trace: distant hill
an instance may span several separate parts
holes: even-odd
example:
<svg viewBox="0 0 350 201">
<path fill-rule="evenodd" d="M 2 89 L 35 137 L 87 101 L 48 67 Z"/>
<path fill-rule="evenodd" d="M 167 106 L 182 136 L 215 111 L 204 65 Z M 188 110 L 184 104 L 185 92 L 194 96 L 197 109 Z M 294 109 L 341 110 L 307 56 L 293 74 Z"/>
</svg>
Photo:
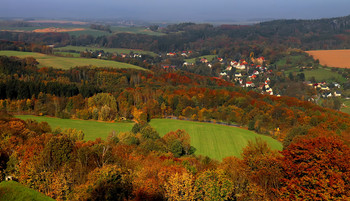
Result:
<svg viewBox="0 0 350 201">
<path fill-rule="evenodd" d="M 0 183 L 0 200 L 5 201 L 53 201 L 55 200 L 42 194 L 32 189 L 28 188 L 17 182 L 11 181 L 4 181 Z"/>
</svg>

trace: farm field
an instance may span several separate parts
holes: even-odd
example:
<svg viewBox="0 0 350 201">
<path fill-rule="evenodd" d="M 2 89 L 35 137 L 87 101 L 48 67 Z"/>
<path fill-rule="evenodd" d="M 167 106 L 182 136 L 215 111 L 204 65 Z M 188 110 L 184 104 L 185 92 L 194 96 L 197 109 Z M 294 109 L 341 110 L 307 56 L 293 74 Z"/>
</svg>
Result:
<svg viewBox="0 0 350 201">
<path fill-rule="evenodd" d="M 257 137 L 260 137 L 268 143 L 270 147 L 276 150 L 281 150 L 282 146 L 280 142 L 270 137 L 262 135 L 240 128 L 208 123 L 186 121 L 167 119 L 152 119 L 150 123 L 160 134 L 162 136 L 171 131 L 174 131 L 178 129 L 182 129 L 187 131 L 191 137 L 191 145 L 197 149 L 196 154 L 207 156 L 220 160 L 225 157 L 230 156 L 235 156 L 239 157 L 243 149 L 247 144 L 249 140 L 253 140 Z M 85 140 L 93 140 L 98 137 L 105 139 L 111 131 L 121 132 L 130 131 L 134 123 L 110 123 L 93 121 L 79 120 L 62 119 L 47 117 L 41 117 L 29 115 L 19 115 L 18 118 L 25 119 L 34 119 L 38 121 L 46 121 L 53 129 L 60 126 L 62 128 L 74 128 L 81 130 L 85 133 Z"/>
<path fill-rule="evenodd" d="M 350 114 L 350 99 L 345 100 L 343 101 L 343 105 L 340 110 L 345 113 Z"/>
<path fill-rule="evenodd" d="M 8 31 L 25 32 L 29 32 L 33 31 L 37 29 L 53 28 L 64 29 L 83 29 L 85 30 L 67 31 L 63 31 L 61 32 L 66 32 L 70 34 L 71 35 L 79 36 L 80 35 L 91 35 L 95 37 L 120 33 L 144 34 L 148 35 L 152 35 L 156 36 L 165 35 L 164 33 L 158 32 L 154 32 L 150 30 L 145 27 L 125 27 L 113 26 L 111 27 L 112 33 L 111 33 L 104 31 L 89 28 L 89 26 L 85 24 L 80 24 L 72 25 L 63 23 L 60 25 L 55 25 L 59 22 L 57 21 L 52 21 L 53 25 L 40 26 L 20 27 L 2 27 L 1 26 L 0 31 Z M 52 23 L 48 21 L 47 23 Z"/>
<path fill-rule="evenodd" d="M 194 58 L 189 59 L 185 59 L 186 62 L 191 63 L 195 63 L 195 61 L 197 58 L 202 59 L 200 58 L 205 58 L 209 61 L 208 62 L 212 61 L 216 56 L 217 58 L 217 55 L 205 55 L 203 56 L 202 56 Z"/>
<path fill-rule="evenodd" d="M 45 121 L 50 125 L 53 130 L 59 127 L 63 129 L 68 128 L 75 128 L 78 130 L 82 130 L 85 134 L 84 140 L 94 140 L 97 138 L 107 139 L 108 134 L 112 131 L 120 132 L 124 132 L 131 131 L 132 127 L 133 127 L 134 123 L 117 123 L 101 122 L 90 120 L 68 119 L 63 119 L 51 117 L 38 116 L 28 115 L 19 115 L 15 117 L 26 120 L 27 119 L 33 119 L 40 122 Z"/>
<path fill-rule="evenodd" d="M 305 70 L 301 72 L 305 74 L 305 79 L 308 80 L 309 80 L 313 77 L 315 77 L 315 80 L 320 81 L 324 81 L 328 82 L 332 81 L 336 81 L 340 83 L 342 83 L 346 82 L 346 79 L 336 72 L 331 71 L 331 69 L 329 68 L 320 68 L 316 69 L 310 70 Z"/>
<path fill-rule="evenodd" d="M 320 64 L 325 66 L 326 65 L 330 67 L 350 68 L 350 59 L 349 61 L 350 54 L 350 50 L 316 50 L 312 51 L 306 51 L 306 52 L 314 57 L 314 59 L 318 59 L 320 62 Z"/>
<path fill-rule="evenodd" d="M 28 188 L 17 182 L 13 181 L 4 181 L 0 183 L 0 200 L 7 201 L 29 201 L 27 200 L 34 201 L 53 201 L 55 200 L 43 194 L 32 189 Z"/>
<path fill-rule="evenodd" d="M 0 55 L 11 56 L 16 56 L 21 58 L 30 57 L 34 57 L 39 63 L 39 67 L 50 67 L 62 69 L 68 69 L 72 67 L 81 66 L 87 66 L 102 67 L 125 68 L 132 68 L 137 69 L 144 70 L 143 68 L 133 65 L 130 64 L 113 61 L 85 58 L 79 58 L 61 57 L 53 56 L 39 53 L 31 52 L 8 51 L 0 51 Z"/>
<path fill-rule="evenodd" d="M 82 52 L 87 50 L 90 51 L 96 51 L 103 50 L 104 52 L 117 53 L 122 54 L 120 53 L 128 54 L 131 52 L 137 53 L 140 54 L 145 54 L 153 56 L 156 56 L 156 54 L 152 52 L 148 51 L 138 50 L 129 49 L 117 48 L 105 48 L 97 47 L 79 46 L 64 46 L 66 47 L 62 47 L 54 48 L 55 51 L 64 52 L 70 51 L 71 50 L 79 52 Z"/>
</svg>

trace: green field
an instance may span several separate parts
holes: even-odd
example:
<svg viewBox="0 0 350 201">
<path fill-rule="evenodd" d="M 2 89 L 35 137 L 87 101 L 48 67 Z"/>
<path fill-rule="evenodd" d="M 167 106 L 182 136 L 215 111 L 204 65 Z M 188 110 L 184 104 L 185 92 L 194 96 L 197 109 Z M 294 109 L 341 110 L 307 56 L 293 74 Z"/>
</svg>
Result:
<svg viewBox="0 0 350 201">
<path fill-rule="evenodd" d="M 253 132 L 240 128 L 220 125 L 216 124 L 186 121 L 166 119 L 154 119 L 149 123 L 163 136 L 170 131 L 174 131 L 178 129 L 184 129 L 191 135 L 191 144 L 197 149 L 196 154 L 208 156 L 219 160 L 228 156 L 240 156 L 242 148 L 246 146 L 249 140 L 253 140 L 257 137 L 260 137 L 264 140 L 274 149 L 281 150 L 282 148 L 281 143 L 270 137 L 259 135 Z M 47 117 L 40 117 L 28 115 L 17 116 L 22 119 L 34 119 L 38 121 L 47 121 L 52 128 L 60 127 L 63 128 L 75 128 L 81 130 L 85 133 L 85 140 L 93 140 L 98 137 L 105 139 L 111 131 L 121 132 L 130 131 L 134 123 L 111 123 L 91 121 L 79 120 L 62 119 Z"/>
<path fill-rule="evenodd" d="M 341 111 L 345 113 L 350 114 L 350 100 L 348 99 L 349 100 L 344 100 L 343 102 L 344 106 L 341 107 Z"/>
<path fill-rule="evenodd" d="M 50 67 L 62 69 L 68 69 L 72 67 L 83 66 L 103 67 L 124 68 L 132 68 L 137 69 L 144 70 L 143 68 L 133 65 L 125 63 L 113 61 L 97 59 L 83 58 L 58 57 L 39 53 L 31 52 L 8 51 L 0 51 L 0 55 L 11 56 L 16 56 L 21 58 L 28 57 L 34 57 L 39 63 L 39 67 Z"/>
<path fill-rule="evenodd" d="M 80 53 L 75 53 L 67 52 L 63 52 L 55 51 L 54 54 L 56 56 L 72 57 L 79 58 L 80 57 Z"/>
<path fill-rule="evenodd" d="M 0 183 L 0 200 L 3 201 L 53 201 L 55 200 L 43 194 L 32 189 L 26 187 L 17 182 L 11 181 L 4 181 Z"/>
<path fill-rule="evenodd" d="M 319 69 L 309 70 L 303 70 L 305 71 L 301 72 L 305 74 L 305 78 L 306 80 L 310 80 L 313 77 L 315 77 L 316 81 L 324 81 L 328 82 L 335 81 L 341 83 L 342 83 L 346 82 L 346 78 L 342 77 L 341 75 L 336 72 L 331 71 L 331 69 L 329 68 L 317 68 Z"/>
<path fill-rule="evenodd" d="M 15 31 L 32 31 L 36 29 L 41 29 L 53 27 L 60 28 L 83 28 L 86 30 L 78 31 L 74 31 L 66 32 L 72 35 L 78 36 L 81 35 L 91 35 L 95 37 L 113 35 L 111 34 L 124 33 L 141 34 L 152 35 L 156 36 L 165 35 L 164 33 L 158 32 L 154 32 L 150 30 L 145 27 L 128 27 L 112 26 L 111 29 L 112 33 L 107 32 L 105 31 L 97 30 L 89 28 L 89 26 L 80 25 L 76 26 L 72 25 L 66 25 L 58 24 L 60 25 L 46 26 L 40 26 L 20 27 L 0 27 L 0 31 L 4 30 Z"/>
<path fill-rule="evenodd" d="M 55 51 L 66 52 L 71 50 L 79 52 L 82 52 L 87 50 L 90 51 L 97 51 L 102 50 L 105 52 L 115 53 L 122 54 L 120 53 L 126 54 L 130 54 L 128 53 L 132 52 L 140 54 L 145 54 L 153 56 L 156 56 L 156 54 L 152 52 L 148 51 L 138 50 L 129 49 L 117 48 L 106 48 L 96 47 L 78 46 L 64 46 L 66 47 L 61 47 L 55 48 Z"/>
<path fill-rule="evenodd" d="M 235 156 L 239 157 L 242 152 L 242 148 L 246 146 L 249 140 L 255 140 L 256 137 L 260 137 L 268 143 L 271 148 L 279 150 L 282 150 L 282 146 L 280 142 L 270 137 L 265 136 L 257 134 L 251 131 L 240 128 L 221 125 L 216 124 L 196 122 L 176 120 L 166 119 L 153 119 L 150 124 L 163 136 L 170 131 L 176 130 L 180 128 L 186 130 L 190 134 L 191 138 L 191 145 L 197 149 L 196 154 L 201 155 L 208 156 L 212 158 L 219 159 L 229 156 Z"/>
<path fill-rule="evenodd" d="M 195 63 L 195 61 L 197 58 L 202 59 L 200 58 L 205 58 L 209 61 L 208 62 L 212 61 L 216 56 L 217 58 L 217 55 L 205 55 L 203 56 L 202 56 L 194 58 L 189 59 L 185 59 L 186 62 L 191 63 Z"/>
<path fill-rule="evenodd" d="M 131 129 L 134 123 L 115 123 L 101 122 L 89 120 L 67 119 L 62 119 L 50 117 L 37 116 L 27 115 L 20 115 L 15 117 L 25 119 L 33 119 L 40 122 L 42 121 L 46 121 L 50 125 L 52 129 L 59 127 L 64 129 L 65 128 L 75 128 L 79 130 L 82 130 L 85 134 L 84 140 L 94 140 L 99 137 L 103 139 L 106 139 L 108 135 L 111 131 L 122 132 L 131 131 Z"/>
</svg>

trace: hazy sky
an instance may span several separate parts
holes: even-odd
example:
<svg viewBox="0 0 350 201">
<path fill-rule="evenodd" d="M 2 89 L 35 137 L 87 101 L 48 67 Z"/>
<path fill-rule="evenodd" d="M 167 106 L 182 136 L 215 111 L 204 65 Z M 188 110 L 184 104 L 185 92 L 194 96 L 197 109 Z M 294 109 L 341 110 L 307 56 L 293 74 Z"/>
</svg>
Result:
<svg viewBox="0 0 350 201">
<path fill-rule="evenodd" d="M 158 21 L 165 21 L 169 20 L 178 21 L 204 21 L 227 20 L 239 20 L 261 18 L 288 19 L 292 18 L 301 19 L 312 19 L 345 16 L 350 14 L 350 0 L 209 0 L 113 0 L 1 0 L 0 17 L 34 17 L 57 18 L 121 18 L 145 20 Z"/>
</svg>

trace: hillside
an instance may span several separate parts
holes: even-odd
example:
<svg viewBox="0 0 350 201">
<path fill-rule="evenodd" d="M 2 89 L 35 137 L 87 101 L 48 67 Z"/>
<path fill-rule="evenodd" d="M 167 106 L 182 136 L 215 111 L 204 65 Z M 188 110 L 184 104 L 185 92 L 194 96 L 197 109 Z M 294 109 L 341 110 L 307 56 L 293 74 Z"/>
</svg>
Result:
<svg viewBox="0 0 350 201">
<path fill-rule="evenodd" d="M 41 67 L 51 67 L 61 69 L 67 69 L 78 66 L 87 66 L 102 67 L 123 68 L 127 68 L 138 69 L 142 70 L 143 68 L 133 65 L 114 61 L 104 60 L 99 59 L 81 58 L 76 58 L 62 57 L 47 55 L 39 53 L 30 52 L 8 51 L 0 51 L 0 55 L 9 56 L 14 56 L 22 58 L 28 57 L 32 57 L 36 59 L 39 63 L 38 66 Z"/>
<path fill-rule="evenodd" d="M 0 200 L 7 201 L 30 201 L 28 200 L 35 201 L 52 201 L 55 200 L 42 194 L 36 191 L 26 187 L 16 182 L 12 181 L 4 181 L 0 183 Z"/>
<path fill-rule="evenodd" d="M 233 156 L 240 157 L 243 149 L 247 145 L 249 140 L 252 141 L 256 138 L 261 138 L 268 143 L 272 150 L 282 150 L 282 144 L 270 137 L 256 134 L 257 133 L 240 128 L 214 124 L 197 122 L 166 119 L 152 119 L 150 125 L 156 129 L 162 137 L 171 131 L 175 131 L 178 129 L 183 129 L 191 136 L 191 145 L 195 147 L 197 155 L 209 156 L 211 158 L 221 160 L 228 156 Z M 107 139 L 108 134 L 113 131 L 118 132 L 116 133 L 130 131 L 134 123 L 109 123 L 81 120 L 73 120 L 34 116 L 28 115 L 15 116 L 24 120 L 29 119 L 33 119 L 40 122 L 45 121 L 53 128 L 59 127 L 64 128 L 75 128 L 83 131 L 85 135 L 84 140 L 94 140 L 99 137 L 103 139 Z"/>
</svg>

